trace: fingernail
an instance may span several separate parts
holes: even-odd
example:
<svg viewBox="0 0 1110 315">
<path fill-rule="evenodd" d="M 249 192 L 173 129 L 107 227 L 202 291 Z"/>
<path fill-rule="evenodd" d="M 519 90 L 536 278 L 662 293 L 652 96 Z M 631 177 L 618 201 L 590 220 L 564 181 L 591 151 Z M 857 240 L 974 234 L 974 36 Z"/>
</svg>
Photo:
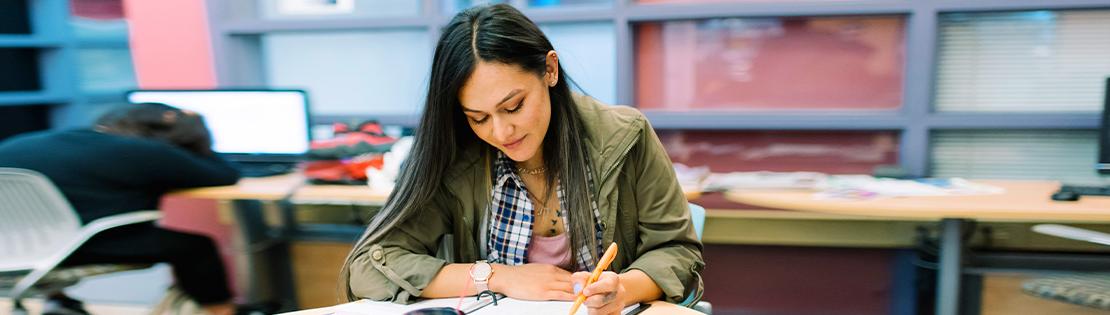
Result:
<svg viewBox="0 0 1110 315">
<path fill-rule="evenodd" d="M 575 283 L 573 288 L 574 290 L 574 294 L 577 295 L 582 291 L 582 285 L 579 283 Z"/>
</svg>

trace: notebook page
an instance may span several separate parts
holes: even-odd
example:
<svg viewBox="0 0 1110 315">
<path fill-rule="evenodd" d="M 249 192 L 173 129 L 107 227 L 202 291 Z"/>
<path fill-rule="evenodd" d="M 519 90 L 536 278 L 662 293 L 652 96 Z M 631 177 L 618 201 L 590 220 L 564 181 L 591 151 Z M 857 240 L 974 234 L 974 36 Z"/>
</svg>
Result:
<svg viewBox="0 0 1110 315">
<path fill-rule="evenodd" d="M 484 307 L 473 314 L 477 315 L 516 314 L 541 315 L 567 315 L 574 302 L 564 301 L 529 301 L 507 298 L 499 300 L 497 306 L 491 305 Z M 584 305 L 577 310 L 576 315 L 588 315 L 588 308 Z M 639 305 L 632 305 L 622 310 L 621 314 L 627 314 L 636 309 Z"/>
<path fill-rule="evenodd" d="M 408 305 L 399 304 L 388 302 L 381 302 L 366 300 L 362 300 L 336 306 L 333 310 L 335 315 L 356 315 L 401 314 L 418 309 L 438 307 L 455 307 L 458 303 L 458 298 L 429 299 Z M 515 314 L 542 315 L 567 315 L 573 303 L 568 301 L 529 301 L 503 298 L 498 300 L 498 304 L 485 306 L 470 314 L 478 315 Z M 464 300 L 462 309 L 468 309 L 475 301 L 472 296 Z M 632 305 L 622 310 L 621 314 L 627 314 L 636 309 L 638 305 Z M 575 315 L 587 315 L 588 311 L 585 306 L 581 306 Z"/>
<path fill-rule="evenodd" d="M 418 309 L 440 307 L 449 307 L 454 308 L 457 304 L 458 298 L 446 298 L 444 299 L 438 299 L 426 300 L 408 305 L 399 304 L 390 302 L 383 302 L 367 300 L 363 300 L 339 305 L 334 308 L 334 315 L 367 315 L 390 314 L 401 314 Z M 468 302 L 464 302 L 464 306 Z"/>
</svg>

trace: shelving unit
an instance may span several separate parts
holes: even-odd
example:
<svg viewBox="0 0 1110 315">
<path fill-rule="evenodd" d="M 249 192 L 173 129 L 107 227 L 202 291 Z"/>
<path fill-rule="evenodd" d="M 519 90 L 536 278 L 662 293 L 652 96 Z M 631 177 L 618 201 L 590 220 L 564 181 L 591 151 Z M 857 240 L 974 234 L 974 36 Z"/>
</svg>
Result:
<svg viewBox="0 0 1110 315">
<path fill-rule="evenodd" d="M 72 74 L 72 48 L 66 30 L 58 25 L 68 13 L 66 0 L 16 0 L 0 4 L 0 19 L 6 20 L 0 25 L 0 70 L 0 107 L 4 114 L 0 120 L 0 139 L 19 133 L 50 128 L 51 108 L 72 103 L 75 97 Z"/>
<path fill-rule="evenodd" d="M 75 100 L 71 105 L 59 108 L 55 113 L 55 126 L 62 128 L 88 125 L 98 116 L 112 106 L 126 102 L 123 97 L 124 92 L 137 87 L 130 51 L 127 24 L 120 7 L 114 7 L 122 4 L 103 1 L 70 0 L 71 8 L 62 22 L 69 31 L 74 53 Z M 91 12 L 93 16 L 83 16 Z"/>
<path fill-rule="evenodd" d="M 68 128 L 86 125 L 108 105 L 122 103 L 122 92 L 135 87 L 129 59 L 107 64 L 101 60 L 87 62 L 82 59 L 85 52 L 98 50 L 127 52 L 129 48 L 126 27 L 90 31 L 84 30 L 71 13 L 73 3 L 80 4 L 83 0 L 15 0 L 0 5 L 5 23 L 0 23 L 0 70 L 0 85 L 10 82 L 16 85 L 13 89 L 0 86 L 0 107 L 5 107 L 6 117 L 0 117 L 6 127 L 0 127 L 0 138 L 29 131 L 53 128 Z M 105 72 L 132 79 L 128 82 L 113 84 L 119 87 L 107 90 L 85 89 L 93 80 L 113 80 L 97 74 L 94 78 L 83 78 L 82 71 L 99 65 Z M 26 32 L 5 32 L 3 28 L 26 20 Z M 14 122 L 28 119 L 43 123 Z M 5 50 L 17 50 L 23 52 L 4 54 Z M 112 23 L 102 21 L 94 23 Z"/>
<path fill-rule="evenodd" d="M 589 23 L 611 24 L 615 46 L 612 56 L 616 81 L 612 83 L 613 103 L 637 105 L 637 66 L 638 50 L 636 46 L 638 27 L 645 24 L 714 19 L 804 19 L 820 17 L 843 18 L 886 16 L 901 19 L 900 104 L 888 110 L 838 109 L 801 109 L 779 110 L 642 109 L 659 131 L 665 133 L 688 131 L 737 132 L 754 131 L 862 131 L 893 132 L 897 134 L 897 165 L 909 175 L 954 175 L 936 169 L 932 149 L 938 145 L 930 135 L 940 132 L 975 132 L 981 130 L 1073 130 L 1075 137 L 1089 137 L 1089 131 L 1099 127 L 1098 110 L 1074 112 L 983 112 L 937 111 L 935 107 L 943 45 L 946 14 L 1000 12 L 1071 12 L 1075 10 L 1110 10 L 1110 0 L 1071 0 L 1049 1 L 1023 0 L 857 0 L 835 1 L 810 0 L 788 1 L 690 1 L 683 3 L 642 3 L 632 0 L 613 0 L 587 4 L 582 1 L 562 1 L 571 4 L 530 8 L 527 3 L 550 3 L 559 1 L 512 1 L 531 18 L 543 27 Z M 448 20 L 459 1 L 422 0 L 410 16 L 366 17 L 322 17 L 266 19 L 259 11 L 268 0 L 230 2 L 207 0 L 219 82 L 223 86 L 246 86 L 271 85 L 273 70 L 263 61 L 268 58 L 262 37 L 278 34 L 330 34 L 342 32 L 385 32 L 403 30 L 423 32 L 433 48 L 440 28 Z M 374 118 L 387 124 L 415 125 L 419 118 L 417 106 L 422 95 L 405 95 L 410 111 L 344 113 L 324 111 L 316 114 L 318 123 Z M 1097 26 L 1110 35 L 1110 23 Z M 389 93 L 384 86 L 378 93 Z M 1104 54 L 1110 60 L 1110 50 Z"/>
</svg>

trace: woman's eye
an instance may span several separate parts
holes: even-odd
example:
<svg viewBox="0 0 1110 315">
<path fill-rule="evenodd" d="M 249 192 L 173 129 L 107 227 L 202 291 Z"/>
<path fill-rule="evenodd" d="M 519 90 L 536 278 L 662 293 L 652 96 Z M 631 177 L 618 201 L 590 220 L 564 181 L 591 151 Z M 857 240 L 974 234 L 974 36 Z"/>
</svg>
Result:
<svg viewBox="0 0 1110 315">
<path fill-rule="evenodd" d="M 487 121 L 488 120 L 488 116 L 487 116 L 480 119 L 475 119 L 471 118 L 474 124 L 481 124 Z"/>
<path fill-rule="evenodd" d="M 509 113 L 514 113 L 520 110 L 523 105 L 523 102 L 521 102 L 515 107 L 511 109 L 506 109 L 506 112 Z"/>
</svg>

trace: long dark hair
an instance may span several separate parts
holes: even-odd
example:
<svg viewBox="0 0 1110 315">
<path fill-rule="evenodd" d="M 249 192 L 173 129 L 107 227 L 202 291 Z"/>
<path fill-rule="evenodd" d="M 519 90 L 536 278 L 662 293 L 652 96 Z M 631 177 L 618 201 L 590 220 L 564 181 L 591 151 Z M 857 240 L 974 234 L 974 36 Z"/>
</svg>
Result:
<svg viewBox="0 0 1110 315">
<path fill-rule="evenodd" d="M 415 143 L 407 162 L 388 201 L 371 222 L 348 256 L 341 273 L 341 288 L 348 301 L 356 298 L 350 290 L 350 266 L 355 258 L 366 253 L 370 244 L 377 242 L 399 223 L 411 217 L 432 201 L 445 188 L 442 180 L 466 148 L 480 147 L 489 174 L 491 157 L 497 150 L 480 140 L 469 127 L 457 95 L 478 62 L 493 62 L 517 66 L 540 77 L 545 74 L 547 53 L 555 49 L 537 25 L 512 6 L 500 4 L 470 8 L 456 15 L 443 30 L 435 50 L 423 115 L 415 136 Z M 543 145 L 543 155 L 549 189 L 559 183 L 563 188 L 566 202 L 562 205 L 567 213 L 572 260 L 577 270 L 578 251 L 585 246 L 595 258 L 598 249 L 587 174 L 589 160 L 584 141 L 585 132 L 569 86 L 572 82 L 560 65 L 556 85 L 550 88 L 551 119 Z"/>
<path fill-rule="evenodd" d="M 185 149 L 201 155 L 212 155 L 212 140 L 210 132 L 201 116 L 194 113 L 187 113 L 175 107 L 160 103 L 141 103 L 137 104 L 125 104 L 117 107 L 100 116 L 95 122 L 95 128 L 101 132 L 159 140 Z"/>
</svg>

